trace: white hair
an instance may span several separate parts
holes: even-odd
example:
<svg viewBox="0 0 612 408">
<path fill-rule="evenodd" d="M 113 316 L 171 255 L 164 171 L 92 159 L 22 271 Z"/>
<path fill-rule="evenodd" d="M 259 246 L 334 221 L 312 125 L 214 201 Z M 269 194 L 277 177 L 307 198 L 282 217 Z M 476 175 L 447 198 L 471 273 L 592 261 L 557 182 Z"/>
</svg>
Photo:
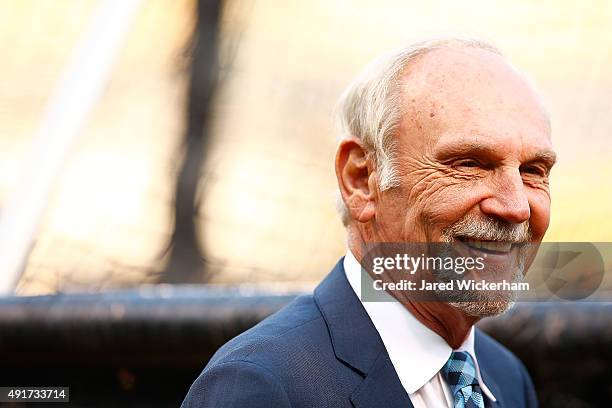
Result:
<svg viewBox="0 0 612 408">
<path fill-rule="evenodd" d="M 422 55 L 443 47 L 468 47 L 484 49 L 499 54 L 499 50 L 492 45 L 480 40 L 454 37 L 423 41 L 380 57 L 366 67 L 341 95 L 335 109 L 336 122 L 340 133 L 340 139 L 355 137 L 361 141 L 368 154 L 372 157 L 377 170 L 379 189 L 383 191 L 398 186 L 400 181 L 395 166 L 395 148 L 397 132 L 404 114 L 401 89 L 401 78 L 408 65 Z M 341 197 L 339 197 L 337 204 L 344 226 L 348 225 L 350 215 Z"/>
</svg>

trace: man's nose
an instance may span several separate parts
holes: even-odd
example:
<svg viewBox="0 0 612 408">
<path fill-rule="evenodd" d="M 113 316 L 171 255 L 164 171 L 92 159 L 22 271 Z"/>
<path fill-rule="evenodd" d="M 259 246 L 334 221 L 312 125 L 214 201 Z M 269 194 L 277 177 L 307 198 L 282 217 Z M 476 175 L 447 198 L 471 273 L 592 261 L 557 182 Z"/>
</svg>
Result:
<svg viewBox="0 0 612 408">
<path fill-rule="evenodd" d="M 506 221 L 510 223 L 522 223 L 530 218 L 530 208 L 524 184 L 519 169 L 508 169 L 496 175 L 492 183 L 492 192 L 491 196 L 481 201 L 480 206 L 481 211 L 486 214 Z"/>
</svg>

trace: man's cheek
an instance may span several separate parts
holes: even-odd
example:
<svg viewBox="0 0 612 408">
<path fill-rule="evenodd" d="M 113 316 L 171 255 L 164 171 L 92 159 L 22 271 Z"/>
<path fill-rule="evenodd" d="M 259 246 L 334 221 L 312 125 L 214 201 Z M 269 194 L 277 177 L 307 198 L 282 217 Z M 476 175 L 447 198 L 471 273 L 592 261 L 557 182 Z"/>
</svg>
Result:
<svg viewBox="0 0 612 408">
<path fill-rule="evenodd" d="M 529 198 L 530 210 L 531 210 L 530 219 L 530 224 L 535 240 L 541 239 L 546 232 L 550 224 L 550 216 L 551 202 L 548 194 L 543 194 L 541 191 L 536 194 L 531 194 Z"/>
<path fill-rule="evenodd" d="M 477 187 L 472 185 L 472 183 L 450 182 L 446 182 L 433 186 L 422 195 L 417 201 L 421 207 L 431 212 L 432 219 L 447 218 L 451 220 L 455 218 L 458 213 L 462 215 L 478 204 L 479 200 L 484 196 L 483 192 Z"/>
<path fill-rule="evenodd" d="M 436 207 L 450 200 L 454 200 L 456 195 L 462 190 L 461 183 L 456 180 L 450 179 L 438 173 L 433 173 L 420 180 L 411 187 L 409 191 L 408 201 L 415 207 L 425 209 L 429 207 Z"/>
<path fill-rule="evenodd" d="M 548 211 L 546 214 L 542 214 L 536 213 L 531 216 L 530 223 L 533 235 L 533 240 L 538 241 L 542 240 L 550 224 L 550 219 Z"/>
</svg>

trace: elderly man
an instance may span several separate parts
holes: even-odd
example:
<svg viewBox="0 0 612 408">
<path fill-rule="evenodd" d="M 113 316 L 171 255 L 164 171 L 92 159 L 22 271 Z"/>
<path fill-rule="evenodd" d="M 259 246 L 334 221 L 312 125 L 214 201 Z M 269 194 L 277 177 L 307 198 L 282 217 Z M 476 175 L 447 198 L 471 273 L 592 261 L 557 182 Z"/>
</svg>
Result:
<svg viewBox="0 0 612 408">
<path fill-rule="evenodd" d="M 511 305 L 510 299 L 497 298 L 460 302 L 423 302 L 393 294 L 392 302 L 360 302 L 361 266 L 366 243 L 412 243 L 463 242 L 474 250 L 503 256 L 507 242 L 541 242 L 549 223 L 550 201 L 548 178 L 555 157 L 551 147 L 549 119 L 531 83 L 505 60 L 494 47 L 475 40 L 445 39 L 416 44 L 377 61 L 351 84 L 340 100 L 338 114 L 343 135 L 336 153 L 335 168 L 342 200 L 343 220 L 347 228 L 349 250 L 311 296 L 302 296 L 280 311 L 226 344 L 215 354 L 187 394 L 183 407 L 537 407 L 534 389 L 528 374 L 517 357 L 473 326 L 480 318 L 501 313 Z"/>
</svg>

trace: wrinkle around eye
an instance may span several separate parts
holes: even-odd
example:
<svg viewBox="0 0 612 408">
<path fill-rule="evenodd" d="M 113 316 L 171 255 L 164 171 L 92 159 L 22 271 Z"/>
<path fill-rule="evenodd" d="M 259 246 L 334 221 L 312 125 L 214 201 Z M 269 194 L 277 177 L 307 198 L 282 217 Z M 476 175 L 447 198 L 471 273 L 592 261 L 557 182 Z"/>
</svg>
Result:
<svg viewBox="0 0 612 408">
<path fill-rule="evenodd" d="M 549 180 L 548 176 L 542 176 L 544 177 L 536 176 L 531 174 L 527 174 L 522 177 L 524 184 L 531 188 L 543 190 L 549 193 Z"/>
<path fill-rule="evenodd" d="M 409 190 L 408 196 L 415 197 L 418 202 L 425 195 L 430 196 L 435 190 L 439 192 L 451 186 L 463 185 L 474 180 L 474 176 L 462 175 L 455 172 L 452 175 L 447 173 L 445 168 L 436 167 L 434 170 L 429 169 L 421 174 L 417 171 L 411 173 L 411 177 L 415 177 L 415 181 Z"/>
<path fill-rule="evenodd" d="M 472 167 L 466 167 L 462 169 L 455 167 L 445 166 L 442 170 L 445 175 L 458 179 L 465 180 L 469 180 L 480 179 L 485 177 L 485 170 L 478 166 Z"/>
<path fill-rule="evenodd" d="M 439 187 L 446 186 L 462 182 L 477 180 L 485 177 L 484 170 L 478 165 L 474 167 L 466 167 L 463 171 L 454 167 L 449 163 L 443 163 L 431 158 L 426 157 L 422 157 L 418 159 L 414 158 L 404 164 L 402 171 L 404 177 L 413 179 L 411 191 L 421 191 L 429 188 L 432 183 Z"/>
</svg>

